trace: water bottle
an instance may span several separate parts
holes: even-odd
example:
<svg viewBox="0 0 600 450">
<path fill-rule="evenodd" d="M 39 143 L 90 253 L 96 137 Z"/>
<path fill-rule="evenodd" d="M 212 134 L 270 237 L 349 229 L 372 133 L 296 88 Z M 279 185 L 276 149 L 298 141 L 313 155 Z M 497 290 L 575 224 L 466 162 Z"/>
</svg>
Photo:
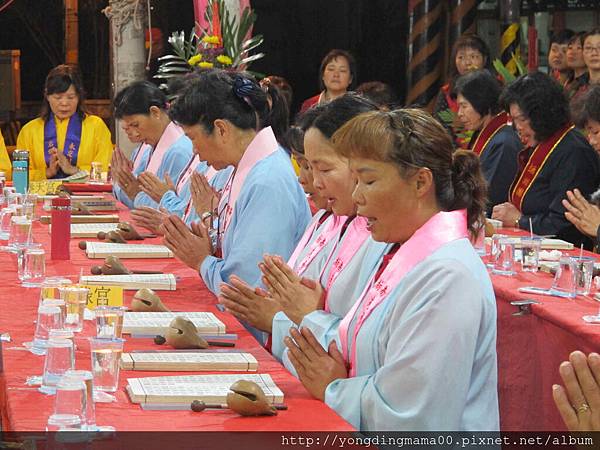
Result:
<svg viewBox="0 0 600 450">
<path fill-rule="evenodd" d="M 13 185 L 18 193 L 25 194 L 28 192 L 29 186 L 29 151 L 25 150 L 15 150 L 13 153 Z"/>
</svg>

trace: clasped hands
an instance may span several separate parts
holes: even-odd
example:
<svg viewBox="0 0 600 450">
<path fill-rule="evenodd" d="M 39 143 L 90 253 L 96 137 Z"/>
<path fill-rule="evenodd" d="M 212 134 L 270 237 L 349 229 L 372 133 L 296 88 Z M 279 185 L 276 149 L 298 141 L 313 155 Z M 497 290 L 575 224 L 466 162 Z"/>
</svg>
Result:
<svg viewBox="0 0 600 450">
<path fill-rule="evenodd" d="M 55 147 L 49 150 L 50 160 L 46 169 L 46 178 L 50 179 L 56 176 L 59 170 L 60 170 L 67 175 L 72 175 L 78 172 L 78 167 L 71 164 L 69 160 L 63 152 L 59 151 Z"/>
<path fill-rule="evenodd" d="M 266 255 L 259 266 L 263 275 L 262 280 L 267 289 L 253 288 L 236 276 L 230 276 L 230 284 L 222 283 L 219 300 L 235 317 L 261 330 L 271 332 L 273 318 L 277 312 L 282 311 L 295 323 L 299 325 L 308 313 L 323 308 L 324 298 L 324 290 L 318 282 L 298 276 L 279 256 Z M 300 380 L 311 394 L 320 400 L 324 400 L 326 388 L 333 381 L 340 378 L 347 378 L 348 370 L 344 359 L 335 342 L 331 342 L 327 350 L 323 348 L 309 329 L 302 326 L 301 330 L 290 328 L 290 337 L 285 337 L 284 342 L 289 351 L 288 356 L 298 374 Z"/>
</svg>

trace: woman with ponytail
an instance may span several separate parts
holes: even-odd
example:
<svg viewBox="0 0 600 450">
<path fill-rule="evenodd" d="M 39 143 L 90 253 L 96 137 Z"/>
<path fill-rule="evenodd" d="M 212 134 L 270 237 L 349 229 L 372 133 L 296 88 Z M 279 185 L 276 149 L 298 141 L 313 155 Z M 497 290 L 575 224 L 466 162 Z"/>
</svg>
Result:
<svg viewBox="0 0 600 450">
<path fill-rule="evenodd" d="M 193 223 L 190 230 L 180 218 L 172 216 L 164 223 L 165 243 L 182 262 L 199 271 L 207 287 L 215 294 L 219 294 L 221 283 L 228 282 L 232 274 L 255 286 L 260 283 L 259 263 L 265 253 L 279 254 L 288 259 L 311 218 L 305 195 L 297 181 L 288 155 L 279 145 L 271 127 L 267 126 L 270 112 L 267 95 L 256 82 L 238 73 L 215 70 L 202 73 L 187 86 L 171 107 L 170 115 L 192 141 L 199 158 L 218 171 L 234 166 L 231 175 L 225 184 L 218 200 L 203 213 L 198 213 L 203 223 Z"/>
<path fill-rule="evenodd" d="M 499 426 L 497 390 L 496 339 L 496 309 L 493 289 L 485 267 L 469 241 L 482 219 L 486 201 L 486 189 L 476 154 L 462 151 L 453 154 L 451 139 L 440 124 L 427 113 L 412 108 L 388 112 L 369 112 L 354 118 L 333 135 L 334 148 L 350 159 L 350 168 L 359 181 L 353 195 L 360 215 L 365 217 L 374 240 L 393 244 L 376 269 L 358 276 L 368 280 L 353 306 L 338 325 L 336 338 L 328 342 L 318 329 L 291 329 L 286 341 L 289 358 L 306 388 L 360 430 L 497 430 Z"/>
</svg>

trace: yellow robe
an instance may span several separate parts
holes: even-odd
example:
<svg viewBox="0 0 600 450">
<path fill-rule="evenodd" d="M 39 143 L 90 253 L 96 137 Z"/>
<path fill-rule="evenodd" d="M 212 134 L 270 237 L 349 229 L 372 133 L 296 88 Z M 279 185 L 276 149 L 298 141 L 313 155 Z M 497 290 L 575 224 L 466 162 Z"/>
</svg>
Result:
<svg viewBox="0 0 600 450">
<path fill-rule="evenodd" d="M 0 131 L 0 171 L 4 172 L 7 181 L 12 180 L 12 166 L 5 144 L 5 143 L 2 135 Z"/>
<path fill-rule="evenodd" d="M 78 168 L 90 172 L 91 162 L 101 162 L 103 166 L 103 171 L 107 171 L 112 156 L 113 148 L 110 131 L 100 117 L 87 114 L 82 124 L 81 141 L 76 163 Z M 17 139 L 17 149 L 29 150 L 30 156 L 30 181 L 46 180 L 46 165 L 44 153 L 44 128 L 45 122 L 41 117 L 27 123 L 21 130 Z M 63 151 L 69 119 L 60 120 L 54 117 L 56 121 L 57 141 L 57 147 L 59 151 Z"/>
</svg>

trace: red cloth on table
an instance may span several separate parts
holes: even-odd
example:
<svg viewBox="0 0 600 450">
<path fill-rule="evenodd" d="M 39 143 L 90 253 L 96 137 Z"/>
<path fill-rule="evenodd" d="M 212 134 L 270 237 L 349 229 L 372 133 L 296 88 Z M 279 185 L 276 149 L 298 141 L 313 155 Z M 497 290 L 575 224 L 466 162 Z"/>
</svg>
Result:
<svg viewBox="0 0 600 450">
<path fill-rule="evenodd" d="M 550 288 L 554 276 L 541 272 L 535 273 L 519 273 L 512 277 L 491 275 L 496 296 L 498 317 L 497 321 L 498 327 L 497 349 L 498 355 L 498 382 L 501 430 L 506 431 L 567 431 L 565 426 L 555 406 L 552 396 L 552 384 L 563 384 L 558 371 L 560 363 L 566 360 L 572 351 L 580 350 L 586 353 L 600 350 L 600 325 L 587 324 L 581 316 L 598 314 L 600 304 L 589 297 L 578 296 L 573 301 L 556 297 L 519 293 L 518 287 L 531 286 Z M 514 316 L 519 309 L 509 303 L 513 301 L 528 298 L 534 299 L 542 303 L 531 307 L 531 314 Z M 564 253 L 579 254 L 579 250 L 575 250 Z M 587 256 L 598 256 L 586 251 Z"/>
<path fill-rule="evenodd" d="M 251 352 L 259 362 L 259 373 L 269 373 L 283 392 L 289 409 L 273 417 L 243 418 L 228 410 L 210 410 L 200 414 L 189 411 L 143 411 L 139 405 L 131 403 L 125 391 L 126 378 L 184 374 L 171 372 L 121 371 L 117 403 L 96 403 L 96 422 L 100 425 L 114 425 L 118 431 L 144 430 L 155 431 L 164 430 L 193 431 L 349 430 L 353 428 L 322 402 L 312 398 L 299 381 L 291 375 L 263 349 L 238 321 L 228 314 L 219 312 L 215 309 L 216 299 L 206 288 L 198 274 L 175 259 L 162 259 L 142 260 L 124 260 L 127 267 L 134 269 L 155 269 L 178 276 L 176 291 L 159 291 L 160 298 L 172 311 L 212 311 L 226 324 L 227 333 L 237 333 L 236 349 Z M 0 331 L 11 333 L 12 343 L 3 343 L 4 373 L 0 375 L 0 403 L 3 431 L 43 431 L 53 406 L 54 397 L 44 395 L 33 389 L 24 389 L 27 376 L 42 374 L 44 358 L 25 351 L 17 351 L 8 349 L 32 340 L 40 289 L 22 289 L 16 282 L 16 255 L 0 252 L 0 284 L 2 288 L 0 295 Z M 90 267 L 102 261 L 88 259 L 77 245 L 80 239 L 72 239 L 71 244 L 71 261 L 47 261 L 47 276 L 64 275 L 76 280 L 81 270 L 88 275 Z M 84 332 L 76 338 L 76 368 L 89 370 L 91 366 L 88 341 L 83 337 L 95 335 L 95 323 L 86 320 Z M 126 336 L 125 350 L 160 348 L 150 339 L 132 339 Z M 49 235 L 47 226 L 36 222 L 34 226 L 34 236 L 45 248 L 49 259 Z M 129 305 L 134 291 L 125 291 L 125 305 Z M 161 238 L 144 240 L 145 243 L 161 243 Z M 129 213 L 121 211 L 122 218 L 127 219 Z"/>
</svg>

